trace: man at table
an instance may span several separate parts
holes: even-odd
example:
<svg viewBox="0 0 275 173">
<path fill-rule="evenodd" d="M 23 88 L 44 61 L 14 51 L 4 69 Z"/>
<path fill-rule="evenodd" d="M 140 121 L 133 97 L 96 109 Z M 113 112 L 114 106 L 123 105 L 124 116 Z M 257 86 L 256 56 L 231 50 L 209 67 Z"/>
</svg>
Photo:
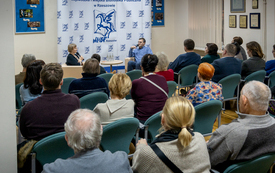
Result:
<svg viewBox="0 0 275 173">
<path fill-rule="evenodd" d="M 130 57 L 135 57 L 135 61 L 129 61 L 128 64 L 128 71 L 130 71 L 134 69 L 139 69 L 139 70 L 141 69 L 140 64 L 142 57 L 146 54 L 153 54 L 151 49 L 150 48 L 150 47 L 145 46 L 146 40 L 143 38 L 139 38 L 137 48 L 136 46 L 132 46 L 130 49 L 129 54 Z"/>
</svg>

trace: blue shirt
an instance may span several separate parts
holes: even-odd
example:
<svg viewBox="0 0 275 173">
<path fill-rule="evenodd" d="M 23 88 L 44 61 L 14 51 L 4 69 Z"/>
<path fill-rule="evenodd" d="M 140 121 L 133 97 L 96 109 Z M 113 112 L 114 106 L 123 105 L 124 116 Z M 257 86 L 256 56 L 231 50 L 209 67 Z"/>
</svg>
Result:
<svg viewBox="0 0 275 173">
<path fill-rule="evenodd" d="M 168 68 L 168 69 L 172 69 L 174 72 L 178 73 L 182 68 L 192 64 L 199 65 L 201 62 L 201 56 L 198 54 L 194 52 L 187 52 L 187 53 L 179 55 L 174 62 L 170 63 L 169 67 Z"/>
<path fill-rule="evenodd" d="M 129 53 L 130 57 L 135 57 L 136 62 L 139 63 L 141 62 L 142 57 L 146 54 L 153 54 L 151 49 L 149 48 L 151 47 L 144 46 L 141 48 L 137 47 L 136 49 L 130 49 L 130 52 Z"/>
<path fill-rule="evenodd" d="M 272 72 L 275 70 L 275 60 L 270 60 L 266 62 L 265 67 L 266 74 L 267 76 Z"/>
</svg>

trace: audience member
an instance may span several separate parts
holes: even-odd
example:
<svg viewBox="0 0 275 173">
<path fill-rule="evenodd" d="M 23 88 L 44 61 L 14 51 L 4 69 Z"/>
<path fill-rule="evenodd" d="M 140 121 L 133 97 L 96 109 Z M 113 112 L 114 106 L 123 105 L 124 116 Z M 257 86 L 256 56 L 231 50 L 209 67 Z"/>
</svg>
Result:
<svg viewBox="0 0 275 173">
<path fill-rule="evenodd" d="M 270 101 L 269 104 L 268 111 L 271 115 L 275 116 L 275 101 Z M 272 99 L 275 99 L 275 87 L 274 85 L 271 89 Z"/>
<path fill-rule="evenodd" d="M 129 53 L 129 57 L 135 57 L 135 61 L 129 61 L 128 64 L 128 71 L 130 71 L 134 69 L 139 69 L 139 70 L 141 69 L 140 65 L 142 57 L 146 54 L 153 54 L 151 49 L 150 48 L 150 47 L 145 46 L 146 40 L 143 38 L 139 38 L 138 43 L 138 47 L 134 46 L 131 47 Z"/>
<path fill-rule="evenodd" d="M 217 52 L 218 50 L 218 46 L 214 43 L 207 43 L 205 49 L 205 53 L 208 54 L 204 56 L 201 60 L 201 62 L 204 62 L 211 63 L 215 60 L 220 58 L 220 57 Z"/>
<path fill-rule="evenodd" d="M 186 97 L 193 105 L 194 106 L 198 105 L 205 102 L 212 100 L 218 100 L 222 101 L 223 100 L 222 91 L 222 85 L 214 82 L 210 81 L 214 74 L 215 69 L 214 68 L 211 64 L 207 63 L 201 63 L 199 66 L 197 75 L 200 81 L 194 88 L 189 91 Z"/>
<path fill-rule="evenodd" d="M 242 61 L 243 61 L 243 59 L 242 55 L 240 51 L 241 51 L 241 47 L 237 42 L 235 42 L 231 44 L 234 44 L 236 47 L 236 53 L 234 57 Z"/>
<path fill-rule="evenodd" d="M 46 63 L 42 60 L 35 60 L 31 62 L 30 62 L 26 70 L 26 76 L 25 76 L 23 85 L 20 87 L 19 91 L 22 102 L 22 105 L 24 105 L 28 102 L 33 100 L 39 96 L 40 96 L 43 90 L 43 86 L 41 85 L 39 81 L 40 77 L 40 72 L 42 68 L 42 66 Z"/>
<path fill-rule="evenodd" d="M 246 52 L 242 46 L 241 46 L 243 43 L 243 39 L 241 37 L 237 36 L 236 36 L 234 37 L 233 38 L 233 39 L 231 43 L 237 42 L 239 44 L 240 48 L 240 52 L 238 52 L 242 55 L 237 55 L 238 57 L 242 57 L 242 60 L 247 60 L 247 57 Z"/>
<path fill-rule="evenodd" d="M 166 81 L 164 77 L 153 73 L 155 70 L 158 63 L 158 59 L 156 55 L 153 55 L 147 54 L 145 55 L 144 55 L 141 61 L 141 68 L 143 75 L 144 76 L 140 78 L 133 81 L 132 84 L 131 96 L 135 103 L 135 109 L 136 113 L 135 117 L 139 119 L 139 121 L 143 124 L 149 117 L 158 112 L 161 111 L 167 99 L 168 95 L 168 86 Z"/>
<path fill-rule="evenodd" d="M 191 127 L 194 121 L 195 116 L 195 112 L 194 108 L 190 102 L 186 98 L 179 96 L 168 98 L 163 109 L 161 117 L 162 131 L 158 137 L 148 146 L 148 145 L 145 139 L 140 139 L 137 144 L 136 152 L 134 153 L 133 160 L 133 164 L 132 168 L 134 172 L 148 172 L 146 173 L 166 172 L 164 173 L 172 172 L 168 165 L 160 159 L 160 153 L 164 154 L 175 166 L 183 172 L 201 172 L 199 173 L 207 172 L 209 173 L 210 167 L 210 163 L 206 145 L 204 138 L 200 133 L 196 132 L 192 132 Z M 161 150 L 158 152 L 154 151 L 154 148 L 158 148 Z"/>
<path fill-rule="evenodd" d="M 43 173 L 77 173 L 75 172 L 84 173 L 116 172 L 123 173 L 127 173 L 132 172 L 128 159 L 126 152 L 119 151 L 112 153 L 109 151 L 102 152 L 99 147 L 101 140 L 102 132 L 102 128 L 99 117 L 93 112 L 87 109 L 80 109 L 71 113 L 71 114 L 65 124 L 65 129 L 66 133 L 65 138 L 69 147 L 73 149 L 75 154 L 73 157 L 66 159 L 58 159 L 54 162 L 49 164 L 45 164 L 43 168 L 44 168 Z"/>
<path fill-rule="evenodd" d="M 272 72 L 275 70 L 275 60 L 273 59 L 274 60 L 270 60 L 266 62 L 265 67 L 266 74 L 267 76 Z M 272 52 L 274 59 L 275 57 L 275 43 L 273 46 Z"/>
<path fill-rule="evenodd" d="M 99 63 L 97 59 L 92 58 L 87 60 L 86 61 L 82 68 L 83 68 L 82 78 L 80 79 L 76 79 L 71 82 L 69 86 L 69 93 L 75 94 L 76 95 L 80 98 L 88 94 L 95 92 L 105 92 L 109 97 L 109 90 L 106 81 L 102 78 L 97 76 L 100 72 L 100 68 Z"/>
<path fill-rule="evenodd" d="M 75 65 L 80 66 L 78 65 L 83 65 L 82 61 L 85 59 L 76 51 L 78 51 L 77 46 L 76 44 L 72 43 L 73 44 L 69 44 L 68 47 L 68 51 L 69 53 L 67 57 L 66 64 L 69 65 Z"/>
<path fill-rule="evenodd" d="M 98 60 L 100 64 L 101 59 L 101 56 L 98 54 L 93 54 L 91 58 L 94 58 Z M 106 73 L 106 71 L 101 65 L 100 68 L 100 74 Z"/>
<path fill-rule="evenodd" d="M 167 56 L 164 52 L 157 52 L 156 55 L 157 56 L 159 61 L 158 62 L 156 70 L 156 74 L 161 75 L 165 77 L 166 81 L 174 81 L 174 71 L 171 69 L 169 69 L 167 70 L 169 63 Z"/>
<path fill-rule="evenodd" d="M 37 59 L 36 58 L 33 54 L 24 54 L 21 60 L 21 64 L 23 67 L 22 73 L 21 71 L 19 74 L 15 75 L 15 85 L 22 83 L 23 83 L 24 78 L 26 74 L 27 65 L 32 61 Z"/>
<path fill-rule="evenodd" d="M 241 74 L 241 61 L 238 59 L 234 58 L 234 57 L 236 53 L 236 46 L 232 44 L 227 44 L 223 49 L 222 56 L 222 57 L 223 58 L 214 60 L 212 64 L 215 70 L 214 76 L 212 77 L 212 81 L 217 83 L 223 78 L 229 75 L 234 74 Z"/>
<path fill-rule="evenodd" d="M 64 124 L 71 112 L 72 112 L 80 107 L 80 102 L 78 98 L 74 95 L 70 94 L 65 94 L 61 92 L 61 86 L 63 83 L 63 71 L 61 65 L 57 63 L 49 63 L 44 66 L 41 71 L 40 76 L 40 82 L 43 86 L 44 90 L 41 96 L 30 102 L 25 105 L 22 110 L 20 120 L 20 130 L 22 134 L 26 139 L 30 139 L 39 140 L 55 133 L 64 131 Z"/>
<path fill-rule="evenodd" d="M 105 103 L 100 103 L 94 108 L 94 112 L 98 114 L 100 118 L 102 125 L 106 125 L 110 123 L 123 118 L 134 117 L 134 101 L 131 99 L 127 100 L 125 99 L 126 95 L 128 95 L 130 91 L 132 86 L 132 82 L 129 76 L 124 73 L 119 73 L 121 74 L 114 74 L 110 80 L 108 85 L 109 87 L 110 92 L 111 100 L 109 100 Z"/>
<path fill-rule="evenodd" d="M 275 144 L 274 146 L 275 139 L 274 135 L 275 127 L 275 120 L 267 112 L 269 101 L 271 94 L 269 87 L 264 84 L 264 83 L 256 81 L 252 81 L 245 84 L 241 92 L 240 101 L 240 112 L 238 112 L 239 118 L 233 121 L 229 124 L 221 126 L 215 131 L 207 144 L 210 157 L 211 164 L 213 168 L 221 172 L 230 165 L 234 163 L 240 162 L 252 159 L 261 155 L 266 154 L 271 152 L 275 152 Z"/>
<path fill-rule="evenodd" d="M 265 70 L 265 62 L 263 59 L 264 55 L 262 51 L 261 47 L 257 42 L 253 41 L 246 44 L 247 48 L 247 53 L 250 58 L 242 63 L 242 68 L 241 75 L 243 79 L 252 73 L 257 71 L 260 70 Z"/>
</svg>

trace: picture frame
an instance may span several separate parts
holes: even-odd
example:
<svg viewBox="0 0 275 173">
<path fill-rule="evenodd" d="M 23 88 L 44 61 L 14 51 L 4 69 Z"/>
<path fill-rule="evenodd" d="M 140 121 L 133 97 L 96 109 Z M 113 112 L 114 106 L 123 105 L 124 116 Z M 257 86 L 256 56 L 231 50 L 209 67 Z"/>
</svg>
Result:
<svg viewBox="0 0 275 173">
<path fill-rule="evenodd" d="M 230 0 L 230 9 L 231 13 L 245 13 L 246 11 L 246 0 Z"/>
<path fill-rule="evenodd" d="M 236 19 L 236 15 L 229 15 L 229 28 L 236 28 L 236 22 L 237 24 Z"/>
<path fill-rule="evenodd" d="M 252 0 L 252 9 L 258 9 L 258 0 Z"/>
<path fill-rule="evenodd" d="M 253 29 L 260 29 L 260 23 L 261 25 L 260 20 L 260 13 L 250 13 L 250 28 Z"/>
<path fill-rule="evenodd" d="M 247 28 L 247 15 L 240 15 L 239 18 L 239 27 L 242 28 Z"/>
</svg>

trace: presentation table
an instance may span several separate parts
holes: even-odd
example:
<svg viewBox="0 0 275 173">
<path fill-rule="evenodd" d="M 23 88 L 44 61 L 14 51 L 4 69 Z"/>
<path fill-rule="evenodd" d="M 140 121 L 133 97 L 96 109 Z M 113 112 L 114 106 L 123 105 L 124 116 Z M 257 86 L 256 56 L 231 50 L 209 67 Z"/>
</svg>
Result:
<svg viewBox="0 0 275 173">
<path fill-rule="evenodd" d="M 113 60 L 111 61 L 101 61 L 100 64 L 105 65 L 110 65 L 110 72 L 112 72 L 112 65 L 116 65 L 121 64 L 124 62 L 120 60 Z"/>
</svg>

